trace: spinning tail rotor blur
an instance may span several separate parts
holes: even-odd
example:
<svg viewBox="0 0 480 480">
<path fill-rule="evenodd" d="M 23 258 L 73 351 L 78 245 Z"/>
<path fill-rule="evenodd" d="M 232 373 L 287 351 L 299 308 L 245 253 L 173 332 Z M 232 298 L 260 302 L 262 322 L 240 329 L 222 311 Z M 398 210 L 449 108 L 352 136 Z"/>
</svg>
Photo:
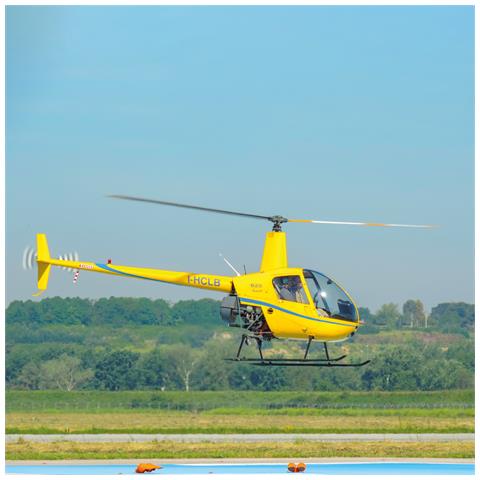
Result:
<svg viewBox="0 0 480 480">
<path fill-rule="evenodd" d="M 30 270 L 34 267 L 38 257 L 37 251 L 28 245 L 24 250 L 22 257 L 22 266 L 23 270 Z M 58 256 L 58 260 L 73 261 L 79 261 L 79 256 L 78 252 L 74 251 L 74 252 L 67 253 L 63 255 Z M 59 267 L 71 273 L 74 270 L 72 268 L 64 267 Z"/>
</svg>

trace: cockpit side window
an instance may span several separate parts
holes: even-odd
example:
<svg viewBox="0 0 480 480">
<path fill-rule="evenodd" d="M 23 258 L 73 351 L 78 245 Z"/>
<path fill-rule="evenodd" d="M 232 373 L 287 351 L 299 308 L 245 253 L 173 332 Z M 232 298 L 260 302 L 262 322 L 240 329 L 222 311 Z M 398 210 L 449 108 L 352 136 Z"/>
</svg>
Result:
<svg viewBox="0 0 480 480">
<path fill-rule="evenodd" d="M 273 279 L 273 284 L 276 291 L 280 299 L 299 303 L 308 304 L 307 296 L 302 284 L 300 276 L 296 275 L 277 277 Z"/>
</svg>

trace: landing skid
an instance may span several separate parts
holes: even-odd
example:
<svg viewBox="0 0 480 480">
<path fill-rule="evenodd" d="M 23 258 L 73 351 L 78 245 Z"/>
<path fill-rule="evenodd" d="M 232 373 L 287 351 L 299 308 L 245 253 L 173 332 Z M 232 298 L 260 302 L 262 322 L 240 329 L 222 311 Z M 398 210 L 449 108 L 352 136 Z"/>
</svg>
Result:
<svg viewBox="0 0 480 480">
<path fill-rule="evenodd" d="M 238 362 L 244 362 L 251 365 L 270 366 L 306 366 L 329 367 L 360 367 L 370 363 L 370 359 L 360 363 L 338 363 L 346 357 L 346 354 L 335 358 L 331 358 L 328 351 L 327 343 L 323 341 L 326 358 L 314 359 L 307 359 L 307 357 L 313 337 L 309 337 L 308 343 L 305 352 L 304 357 L 300 359 L 285 359 L 281 358 L 273 359 L 267 359 L 263 357 L 262 346 L 262 340 L 256 337 L 252 337 L 256 340 L 259 353 L 259 358 L 241 358 L 240 354 L 243 347 L 249 337 L 243 334 L 236 358 L 229 358 L 224 360 Z"/>
<path fill-rule="evenodd" d="M 266 363 L 271 362 L 278 362 L 280 361 L 286 363 L 293 363 L 291 362 L 298 363 L 296 362 L 303 363 L 311 363 L 320 362 L 324 363 L 333 362 L 337 362 L 345 358 L 346 354 L 336 358 L 330 358 L 329 360 L 325 359 L 289 359 L 285 358 L 271 359 L 263 358 L 263 360 L 259 358 L 228 358 L 225 360 L 234 361 L 239 361 L 249 363 L 257 362 L 262 361 Z"/>
<path fill-rule="evenodd" d="M 334 363 L 322 361 L 316 361 L 312 360 L 308 362 L 301 360 L 297 360 L 289 359 L 289 361 L 280 361 L 283 359 L 274 359 L 270 360 L 266 360 L 254 362 L 250 362 L 249 365 L 272 366 L 305 366 L 328 367 L 360 367 L 370 363 L 370 360 L 367 360 L 361 363 Z"/>
</svg>

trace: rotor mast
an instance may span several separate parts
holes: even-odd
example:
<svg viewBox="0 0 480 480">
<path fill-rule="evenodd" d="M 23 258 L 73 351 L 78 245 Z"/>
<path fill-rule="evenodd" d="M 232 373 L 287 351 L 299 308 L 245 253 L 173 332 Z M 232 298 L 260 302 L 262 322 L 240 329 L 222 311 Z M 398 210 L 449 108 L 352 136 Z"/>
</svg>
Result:
<svg viewBox="0 0 480 480">
<path fill-rule="evenodd" d="M 277 269 L 288 267 L 288 259 L 287 250 L 286 233 L 282 231 L 282 224 L 288 222 L 288 219 L 278 214 L 267 219 L 273 223 L 272 231 L 266 233 L 263 253 L 260 268 L 260 272 L 264 272 Z"/>
<path fill-rule="evenodd" d="M 265 241 L 262 259 L 260 268 L 260 272 L 262 272 L 288 267 L 287 245 L 286 238 L 286 233 L 281 231 L 276 231 L 275 230 L 266 233 Z"/>
</svg>

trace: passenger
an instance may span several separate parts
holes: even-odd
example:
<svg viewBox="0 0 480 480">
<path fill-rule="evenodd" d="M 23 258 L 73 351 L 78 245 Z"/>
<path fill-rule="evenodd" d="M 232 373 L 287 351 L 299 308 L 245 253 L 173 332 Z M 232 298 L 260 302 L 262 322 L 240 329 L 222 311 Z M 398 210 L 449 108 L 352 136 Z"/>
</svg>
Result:
<svg viewBox="0 0 480 480">
<path fill-rule="evenodd" d="M 292 277 L 292 291 L 295 297 L 295 301 L 299 302 L 300 303 L 307 303 L 306 298 L 301 281 L 299 277 Z"/>
<path fill-rule="evenodd" d="M 295 276 L 290 277 L 284 277 L 282 285 L 279 291 L 280 297 L 285 300 L 301 303 L 307 303 L 306 298 L 302 284 L 299 277 Z"/>
<path fill-rule="evenodd" d="M 290 283 L 290 279 L 289 277 L 285 277 L 280 288 L 279 293 L 281 298 L 288 301 L 296 301 L 294 292 L 292 290 L 292 286 Z"/>
</svg>

